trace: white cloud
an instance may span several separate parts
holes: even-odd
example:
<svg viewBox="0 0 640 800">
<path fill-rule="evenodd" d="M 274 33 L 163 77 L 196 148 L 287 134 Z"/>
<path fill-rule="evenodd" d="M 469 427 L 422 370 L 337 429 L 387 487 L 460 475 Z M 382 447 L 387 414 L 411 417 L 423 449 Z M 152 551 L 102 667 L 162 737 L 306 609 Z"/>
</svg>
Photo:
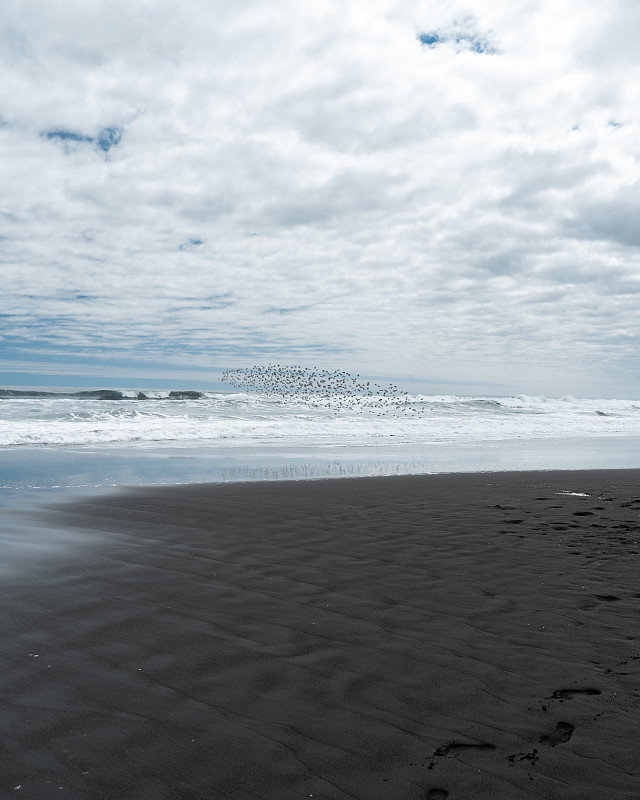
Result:
<svg viewBox="0 0 640 800">
<path fill-rule="evenodd" d="M 639 14 L 631 3 L 518 3 L 502 8 L 488 2 L 374 2 L 366 5 L 277 3 L 130 2 L 22 3 L 7 3 L 0 45 L 4 79 L 0 88 L 0 208 L 3 299 L 5 350 L 41 346 L 112 356 L 170 361 L 179 352 L 193 366 L 238 366 L 265 358 L 325 359 L 327 366 L 391 376 L 425 376 L 504 383 L 514 391 L 638 394 L 638 250 L 637 219 L 639 71 L 631 30 Z"/>
</svg>

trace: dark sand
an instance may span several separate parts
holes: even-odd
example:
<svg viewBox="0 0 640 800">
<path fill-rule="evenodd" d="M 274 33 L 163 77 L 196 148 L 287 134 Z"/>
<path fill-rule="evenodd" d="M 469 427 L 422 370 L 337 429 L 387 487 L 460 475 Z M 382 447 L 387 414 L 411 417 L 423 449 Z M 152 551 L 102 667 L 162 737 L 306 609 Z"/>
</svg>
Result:
<svg viewBox="0 0 640 800">
<path fill-rule="evenodd" d="M 564 800 L 637 800 L 640 796 L 640 471 L 513 473 L 195 486 L 133 490 L 78 502 L 47 513 L 63 528 L 95 533 L 2 579 L 0 707 L 0 796 L 21 798 L 270 799 L 317 798 L 372 800 L 495 800 L 525 798 Z"/>
</svg>

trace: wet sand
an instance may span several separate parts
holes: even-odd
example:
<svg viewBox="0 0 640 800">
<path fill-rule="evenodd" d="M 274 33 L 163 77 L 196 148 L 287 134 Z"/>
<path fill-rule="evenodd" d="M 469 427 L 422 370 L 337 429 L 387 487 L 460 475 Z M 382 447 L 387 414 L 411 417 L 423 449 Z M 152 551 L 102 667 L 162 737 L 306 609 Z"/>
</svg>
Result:
<svg viewBox="0 0 640 800">
<path fill-rule="evenodd" d="M 1 576 L 0 796 L 22 798 L 247 799 L 469 800 L 533 798 L 556 800 L 635 800 L 640 796 L 640 470 L 578 472 L 498 473 L 170 487 L 130 490 L 79 500 L 39 514 L 39 522 L 70 533 L 69 546 L 39 559 L 36 546 Z"/>
</svg>

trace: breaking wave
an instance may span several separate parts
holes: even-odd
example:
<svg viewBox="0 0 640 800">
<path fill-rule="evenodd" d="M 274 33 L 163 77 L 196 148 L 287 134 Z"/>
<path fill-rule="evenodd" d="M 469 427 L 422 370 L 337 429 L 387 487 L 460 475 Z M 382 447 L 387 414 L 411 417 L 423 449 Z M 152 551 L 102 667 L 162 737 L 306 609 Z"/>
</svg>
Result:
<svg viewBox="0 0 640 800">
<path fill-rule="evenodd" d="M 135 443 L 141 447 L 162 443 L 175 446 L 201 444 L 224 448 L 265 443 L 296 447 L 349 446 L 452 441 L 461 442 L 519 438 L 637 435 L 640 431 L 640 402 L 627 400 L 534 397 L 522 395 L 508 397 L 405 394 L 393 394 L 386 386 L 384 393 L 360 393 L 355 401 L 353 395 L 323 392 L 304 397 L 260 391 L 195 392 L 106 389 L 83 391 L 37 391 L 10 389 L 0 390 L 0 446 L 74 446 Z"/>
</svg>

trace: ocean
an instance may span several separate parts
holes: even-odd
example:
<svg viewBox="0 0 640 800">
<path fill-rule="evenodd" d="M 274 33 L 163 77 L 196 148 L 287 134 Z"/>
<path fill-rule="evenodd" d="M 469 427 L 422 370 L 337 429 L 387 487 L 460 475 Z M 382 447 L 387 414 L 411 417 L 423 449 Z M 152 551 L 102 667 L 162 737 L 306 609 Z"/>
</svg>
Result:
<svg viewBox="0 0 640 800">
<path fill-rule="evenodd" d="M 133 486 L 217 481 L 301 479 L 379 475 L 542 469 L 640 468 L 640 401 L 607 399 L 430 395 L 382 392 L 376 384 L 369 392 L 295 393 L 260 391 L 179 392 L 120 389 L 5 389 L 0 391 L 0 488 L 13 490 Z"/>
</svg>

